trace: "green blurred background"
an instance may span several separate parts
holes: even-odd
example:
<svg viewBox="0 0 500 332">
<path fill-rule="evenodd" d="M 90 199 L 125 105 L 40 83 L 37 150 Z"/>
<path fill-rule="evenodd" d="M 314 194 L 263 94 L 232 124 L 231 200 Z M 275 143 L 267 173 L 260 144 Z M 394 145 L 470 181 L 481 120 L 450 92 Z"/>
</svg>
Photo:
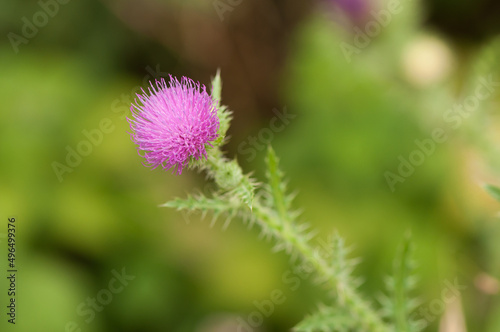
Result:
<svg viewBox="0 0 500 332">
<path fill-rule="evenodd" d="M 397 1 L 400 10 L 362 47 L 346 58 L 341 45 L 353 44 L 359 30 L 374 22 L 374 13 L 389 9 L 390 3 L 359 0 L 290 1 L 114 0 L 17 2 L 5 0 L 0 3 L 0 155 L 1 331 L 145 331 L 248 332 L 238 323 L 249 318 L 276 288 L 286 297 L 253 332 L 288 331 L 326 297 L 310 276 L 298 280 L 285 254 L 269 255 L 273 243 L 257 240 L 259 232 L 234 222 L 223 232 L 221 220 L 211 228 L 210 221 L 157 206 L 196 189 L 208 193 L 213 186 L 199 173 L 186 171 L 181 177 L 144 167 L 129 136 L 126 118 L 135 93 L 151 79 L 171 75 L 188 76 L 207 85 L 220 67 L 223 81 L 223 101 L 235 112 L 226 155 L 237 157 L 244 169 L 263 177 L 264 147 L 270 142 L 278 152 L 291 187 L 299 190 L 295 205 L 304 209 L 303 219 L 319 230 L 318 238 L 325 239 L 335 228 L 355 247 L 353 254 L 364 259 L 355 272 L 366 279 L 361 290 L 375 298 L 381 291 L 399 244 L 408 229 L 413 235 L 420 279 L 417 293 L 423 302 L 420 308 L 431 312 L 427 332 L 500 331 L 500 241 L 499 204 L 483 190 L 484 183 L 500 184 L 498 93 L 497 88 L 454 128 L 442 117 L 455 104 L 474 94 L 479 78 L 491 75 L 500 82 L 499 4 L 493 1 Z M 417 147 L 414 141 L 428 139 L 436 128 L 443 128 L 448 138 L 392 192 L 385 178 L 386 171 L 397 174 L 400 156 L 407 159 Z M 17 325 L 7 324 L 7 217 L 17 218 Z M 294 115 L 281 131 L 265 135 L 277 111 Z M 134 279 L 108 299 L 110 283 L 124 269 Z M 456 280 L 465 287 L 449 305 L 442 301 L 442 291 Z M 92 315 L 83 312 L 87 299 L 99 296 L 107 302 Z M 82 157 L 67 157 L 74 149 L 86 151 Z M 94 133 L 91 143 L 84 133 Z"/>
</svg>

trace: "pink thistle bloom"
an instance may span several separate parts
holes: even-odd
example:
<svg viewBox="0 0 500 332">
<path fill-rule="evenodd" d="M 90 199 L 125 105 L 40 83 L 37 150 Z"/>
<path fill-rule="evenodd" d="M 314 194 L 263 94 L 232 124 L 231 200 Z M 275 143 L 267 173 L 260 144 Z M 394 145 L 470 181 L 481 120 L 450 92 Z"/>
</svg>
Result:
<svg viewBox="0 0 500 332">
<path fill-rule="evenodd" d="M 184 167 L 186 167 L 191 157 L 198 159 L 202 157 L 207 158 L 206 145 L 213 146 L 209 143 L 218 137 L 217 132 L 219 128 L 219 120 L 217 116 L 217 104 L 206 91 L 205 86 L 183 76 L 181 81 L 171 76 L 168 85 L 163 78 L 155 82 L 156 88 L 150 81 L 149 95 L 142 89 L 143 94 L 137 94 L 140 104 L 135 100 L 131 107 L 133 117 L 128 121 L 132 130 L 131 137 L 132 141 L 138 145 L 139 155 L 141 150 L 145 153 L 141 156 L 146 159 L 146 165 L 155 168 L 161 165 L 166 170 L 172 168 L 174 173 L 181 174 Z"/>
</svg>

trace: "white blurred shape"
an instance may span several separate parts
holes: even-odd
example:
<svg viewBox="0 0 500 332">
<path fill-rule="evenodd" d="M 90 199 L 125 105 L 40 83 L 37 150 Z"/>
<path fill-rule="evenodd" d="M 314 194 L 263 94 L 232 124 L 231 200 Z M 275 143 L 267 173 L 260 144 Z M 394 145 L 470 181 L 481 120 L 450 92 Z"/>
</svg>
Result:
<svg viewBox="0 0 500 332">
<path fill-rule="evenodd" d="M 403 53 L 402 63 L 405 76 L 409 82 L 419 87 L 425 87 L 443 81 L 449 75 L 453 68 L 454 60 L 452 52 L 446 43 L 437 37 L 428 35 L 424 35 L 416 38 L 408 44 Z"/>
</svg>

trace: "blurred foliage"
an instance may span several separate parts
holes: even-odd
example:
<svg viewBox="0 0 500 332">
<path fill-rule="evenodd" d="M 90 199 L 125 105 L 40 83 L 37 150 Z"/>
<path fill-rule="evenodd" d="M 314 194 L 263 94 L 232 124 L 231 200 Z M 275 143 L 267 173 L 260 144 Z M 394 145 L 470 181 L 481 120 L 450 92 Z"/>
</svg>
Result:
<svg viewBox="0 0 500 332">
<path fill-rule="evenodd" d="M 295 207 L 305 208 L 304 217 L 320 230 L 319 239 L 335 228 L 356 247 L 354 254 L 365 258 L 353 274 L 366 277 L 363 290 L 375 296 L 384 288 L 384 280 L 403 236 L 409 228 L 414 235 L 416 272 L 421 278 L 416 293 L 421 295 L 424 308 L 440 297 L 446 281 L 468 285 L 460 298 L 469 331 L 499 331 L 500 227 L 498 202 L 487 194 L 483 184 L 500 185 L 498 93 L 483 102 L 456 130 L 443 121 L 443 114 L 474 91 L 478 77 L 500 74 L 500 45 L 486 37 L 481 43 L 453 44 L 444 33 L 421 24 L 428 19 L 436 24 L 434 6 L 422 8 L 418 2 L 405 2 L 405 7 L 382 32 L 348 62 L 339 45 L 354 39 L 348 24 L 333 23 L 342 14 L 329 12 L 331 2 L 275 4 L 271 1 L 245 2 L 226 13 L 223 22 L 207 2 L 152 1 L 94 1 L 60 3 L 57 14 L 15 53 L 7 36 L 9 32 L 22 33 L 23 16 L 30 20 L 41 8 L 38 2 L 3 1 L 0 5 L 1 56 L 0 169 L 1 245 L 4 249 L 7 217 L 16 216 L 19 281 L 17 331 L 64 331 L 67 323 L 74 321 L 85 331 L 224 331 L 235 331 L 234 322 L 258 310 L 254 303 L 268 299 L 275 288 L 282 291 L 286 298 L 256 331 L 288 331 L 324 298 L 321 289 L 292 273 L 285 254 L 269 255 L 272 244 L 255 240 L 258 230 L 248 230 L 236 221 L 224 232 L 199 221 L 200 217 L 157 207 L 161 203 L 195 189 L 210 190 L 202 175 L 188 172 L 179 177 L 161 171 L 145 169 L 128 135 L 128 122 L 122 117 L 139 86 L 154 76 L 147 68 L 158 68 L 159 74 L 188 75 L 207 84 L 220 66 L 224 85 L 222 99 L 235 113 L 227 154 L 236 156 L 241 143 L 270 125 L 273 107 L 296 115 L 283 131 L 274 133 L 272 140 L 291 188 L 299 189 Z M 428 35 L 438 40 L 448 52 L 445 63 L 453 63 L 450 71 L 421 86 L 415 82 L 412 70 L 423 64 L 405 61 L 409 47 Z M 414 140 L 428 139 L 435 128 L 444 128 L 448 139 L 392 193 L 383 175 L 387 171 L 397 172 L 399 155 L 406 158 L 416 147 Z M 88 324 L 76 308 L 108 286 L 114 272 L 124 269 L 135 278 Z M 87 139 L 83 132 L 98 129 L 103 119 L 109 119 L 113 129 L 59 181 L 52 163 L 66 163 L 68 151 Z M 245 169 L 264 175 L 264 143 L 253 161 L 241 156 Z M 0 285 L 2 308 L 1 331 L 10 330 L 4 314 L 7 284 L 4 276 Z M 441 8 L 468 11 L 473 2 L 454 3 L 439 1 Z M 439 313 L 426 331 L 439 331 Z M 0 269 L 5 272 L 7 251 L 2 248 Z M 455 22 L 442 32 L 460 34 Z M 467 28 L 483 19 L 478 10 Z M 483 37 L 497 33 L 491 23 Z"/>
</svg>

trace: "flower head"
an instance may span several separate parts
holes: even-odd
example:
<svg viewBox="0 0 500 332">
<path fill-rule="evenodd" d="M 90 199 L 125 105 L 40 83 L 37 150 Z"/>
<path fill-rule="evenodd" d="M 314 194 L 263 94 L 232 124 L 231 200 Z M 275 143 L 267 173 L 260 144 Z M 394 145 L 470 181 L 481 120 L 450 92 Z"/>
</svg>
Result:
<svg viewBox="0 0 500 332">
<path fill-rule="evenodd" d="M 219 126 L 219 120 L 217 116 L 217 104 L 206 91 L 205 85 L 201 85 L 186 77 L 182 77 L 181 81 L 171 76 L 168 85 L 164 79 L 155 82 L 155 86 L 150 82 L 149 94 L 142 90 L 143 94 L 136 94 L 140 103 L 136 99 L 131 107 L 133 117 L 128 120 L 132 129 L 131 138 L 138 146 L 138 150 L 144 152 L 143 156 L 146 160 L 147 165 L 155 168 L 161 165 L 166 170 L 171 168 L 179 175 L 192 157 L 198 159 L 206 156 L 206 145 L 212 146 L 209 142 L 216 139 Z"/>
</svg>

